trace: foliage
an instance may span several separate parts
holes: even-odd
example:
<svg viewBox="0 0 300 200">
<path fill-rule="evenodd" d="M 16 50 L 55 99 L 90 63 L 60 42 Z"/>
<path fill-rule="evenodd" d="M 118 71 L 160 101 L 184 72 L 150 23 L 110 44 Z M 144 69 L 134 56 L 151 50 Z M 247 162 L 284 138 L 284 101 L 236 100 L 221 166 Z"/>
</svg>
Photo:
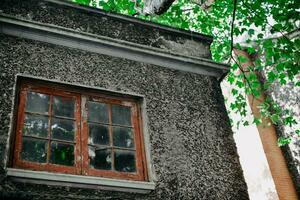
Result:
<svg viewBox="0 0 300 200">
<path fill-rule="evenodd" d="M 234 98 L 234 101 L 230 103 L 231 112 L 238 113 L 241 117 L 240 123 L 247 125 L 252 122 L 257 124 L 261 122 L 263 117 L 269 117 L 274 124 L 279 124 L 292 127 L 297 123 L 293 117 L 293 112 L 286 109 L 284 110 L 268 97 L 265 102 L 260 103 L 261 117 L 252 121 L 247 120 L 247 115 L 245 94 L 252 94 L 255 98 L 259 97 L 261 93 L 268 91 L 273 84 L 279 82 L 281 85 L 294 84 L 296 88 L 300 86 L 300 81 L 296 79 L 300 69 L 300 41 L 299 37 L 292 38 L 292 32 L 299 32 L 300 20 L 300 3 L 296 0 L 216 0 L 209 9 L 201 9 L 201 1 L 197 0 L 179 0 L 175 1 L 168 11 L 159 16 L 144 16 L 135 6 L 135 3 L 130 0 L 72 0 L 78 3 L 95 7 L 101 8 L 105 10 L 130 15 L 134 15 L 137 17 L 159 23 L 214 36 L 214 41 L 211 47 L 214 60 L 218 62 L 227 62 L 231 64 L 231 71 L 227 76 L 227 80 L 232 86 L 231 94 Z M 249 66 L 247 74 L 240 73 L 239 63 L 247 61 L 245 57 L 238 57 L 237 62 L 233 62 L 232 49 L 234 41 L 234 48 L 241 49 L 246 49 L 249 54 L 253 55 L 255 66 Z M 290 137 L 299 136 L 300 130 L 293 130 L 291 135 L 279 139 L 279 145 L 284 145 L 291 141 Z M 142 0 L 137 0 L 136 5 L 143 6 Z M 261 85 L 261 74 L 265 75 L 263 85 Z M 235 19 L 233 22 L 233 13 L 235 10 Z M 233 23 L 233 30 L 230 24 Z"/>
</svg>

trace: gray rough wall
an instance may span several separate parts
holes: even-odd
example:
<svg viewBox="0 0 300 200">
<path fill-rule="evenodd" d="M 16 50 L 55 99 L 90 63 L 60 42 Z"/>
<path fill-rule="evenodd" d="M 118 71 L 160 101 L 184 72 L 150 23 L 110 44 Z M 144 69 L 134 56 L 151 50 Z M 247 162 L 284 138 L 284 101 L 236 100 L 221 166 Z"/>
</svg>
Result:
<svg viewBox="0 0 300 200">
<path fill-rule="evenodd" d="M 22 197 L 30 199 L 149 199 L 157 200 L 180 199 L 188 200 L 201 199 L 224 199 L 241 200 L 248 199 L 247 189 L 240 166 L 237 153 L 219 84 L 215 78 L 173 70 L 146 64 L 58 46 L 6 36 L 0 35 L 0 132 L 0 160 L 2 161 L 6 155 L 4 150 L 9 132 L 10 115 L 12 107 L 13 90 L 16 74 L 21 73 L 61 81 L 105 88 L 112 90 L 135 93 L 144 95 L 147 106 L 146 110 L 148 118 L 148 129 L 151 145 L 151 155 L 157 180 L 156 189 L 149 194 L 138 194 L 51 186 L 15 183 L 6 178 L 4 172 L 0 172 L 0 197 Z"/>
<path fill-rule="evenodd" d="M 66 6 L 40 0 L 28 0 L 24 1 L 16 0 L 1 0 L 4 2 L 0 4 L 0 13 L 7 14 L 20 18 L 64 27 L 80 31 L 127 41 L 135 43 L 163 49 L 185 55 L 207 58 L 211 58 L 209 46 L 212 41 L 212 37 L 181 30 L 179 32 L 172 31 L 168 31 L 161 25 L 147 22 L 147 26 L 143 21 L 131 17 L 114 14 L 99 10 L 95 12 L 87 11 L 75 7 L 79 5 Z M 152 24 L 152 27 L 148 25 Z M 172 29 L 169 26 L 168 29 Z"/>
</svg>

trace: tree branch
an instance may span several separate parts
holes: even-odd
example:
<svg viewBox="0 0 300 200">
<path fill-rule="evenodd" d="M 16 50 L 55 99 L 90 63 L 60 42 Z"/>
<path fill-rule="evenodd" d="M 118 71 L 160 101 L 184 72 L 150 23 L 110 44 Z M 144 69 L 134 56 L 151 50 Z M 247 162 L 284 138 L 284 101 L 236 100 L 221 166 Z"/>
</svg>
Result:
<svg viewBox="0 0 300 200">
<path fill-rule="evenodd" d="M 234 23 L 236 14 L 237 4 L 237 0 L 234 0 L 234 5 L 232 17 L 231 28 L 231 36 L 230 34 L 231 38 L 231 48 L 230 52 L 232 56 L 233 46 L 233 35 Z"/>
<path fill-rule="evenodd" d="M 147 15 L 152 15 L 157 14 L 155 15 L 160 15 L 167 11 L 171 5 L 172 5 L 175 0 L 145 0 L 144 5 L 143 13 Z"/>
<path fill-rule="evenodd" d="M 237 0 L 234 0 L 234 5 L 232 17 L 231 28 L 231 35 L 230 33 L 231 41 L 231 45 L 230 58 L 229 63 L 231 59 L 235 62 L 240 70 L 247 84 L 250 89 L 252 94 L 253 94 L 253 98 L 254 96 L 254 91 L 252 87 L 251 88 L 251 84 L 247 77 L 245 73 L 245 71 L 241 66 L 235 59 L 232 54 L 234 48 L 233 45 L 234 45 L 233 42 L 233 35 L 234 23 L 236 15 L 237 4 Z"/>
<path fill-rule="evenodd" d="M 205 10 L 209 10 L 214 2 L 216 0 L 202 0 L 199 2 L 195 0 L 192 0 L 191 3 L 198 5 L 201 9 L 205 11 Z"/>
</svg>

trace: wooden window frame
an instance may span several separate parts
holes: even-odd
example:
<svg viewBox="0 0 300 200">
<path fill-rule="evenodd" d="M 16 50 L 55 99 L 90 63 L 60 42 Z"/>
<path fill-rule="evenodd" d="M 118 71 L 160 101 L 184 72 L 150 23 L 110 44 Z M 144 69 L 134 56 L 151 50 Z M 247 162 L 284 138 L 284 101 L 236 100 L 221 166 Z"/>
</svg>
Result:
<svg viewBox="0 0 300 200">
<path fill-rule="evenodd" d="M 141 109 L 139 101 L 135 98 L 120 94 L 111 92 L 95 90 L 96 89 L 86 90 L 81 88 L 45 82 L 26 81 L 20 83 L 17 113 L 17 117 L 14 146 L 11 165 L 14 168 L 24 169 L 36 171 L 43 171 L 87 176 L 91 176 L 118 179 L 127 180 L 144 181 L 148 181 L 148 177 L 142 128 L 142 124 Z M 112 144 L 112 116 L 111 105 L 121 105 L 131 107 L 131 125 L 134 131 L 135 155 L 136 172 L 121 172 L 113 170 L 105 170 L 93 169 L 89 167 L 88 142 L 88 126 L 86 106 L 87 99 L 91 99 L 94 101 L 105 103 L 109 106 L 109 124 L 110 144 L 112 149 L 115 148 Z M 47 136 L 48 146 L 47 163 L 41 163 L 25 161 L 20 159 L 20 155 L 22 147 L 22 130 L 24 125 L 25 111 L 27 92 L 30 91 L 37 92 L 50 95 L 49 118 L 48 125 L 49 123 L 48 138 Z M 51 139 L 50 134 L 50 121 L 53 117 L 51 112 L 52 106 L 52 100 L 53 96 L 57 96 L 70 97 L 75 99 L 75 110 L 74 119 L 76 123 L 74 151 L 74 166 L 66 166 L 48 163 L 49 158 L 50 144 Z M 112 155 L 114 154 L 112 150 Z"/>
</svg>

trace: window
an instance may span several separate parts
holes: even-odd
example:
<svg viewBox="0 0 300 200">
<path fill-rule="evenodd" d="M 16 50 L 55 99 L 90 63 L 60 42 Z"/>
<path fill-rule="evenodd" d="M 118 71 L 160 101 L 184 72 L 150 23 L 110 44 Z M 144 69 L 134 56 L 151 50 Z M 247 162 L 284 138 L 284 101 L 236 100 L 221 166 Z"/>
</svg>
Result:
<svg viewBox="0 0 300 200">
<path fill-rule="evenodd" d="M 118 95 L 106 92 L 100 92 L 96 90 L 88 91 L 76 88 L 70 88 L 62 85 L 43 83 L 23 82 L 20 87 L 17 118 L 12 165 L 13 168 L 81 175 L 143 181 L 147 181 L 144 147 L 141 129 L 141 122 L 139 101 L 134 98 L 129 98 L 123 95 Z"/>
</svg>

